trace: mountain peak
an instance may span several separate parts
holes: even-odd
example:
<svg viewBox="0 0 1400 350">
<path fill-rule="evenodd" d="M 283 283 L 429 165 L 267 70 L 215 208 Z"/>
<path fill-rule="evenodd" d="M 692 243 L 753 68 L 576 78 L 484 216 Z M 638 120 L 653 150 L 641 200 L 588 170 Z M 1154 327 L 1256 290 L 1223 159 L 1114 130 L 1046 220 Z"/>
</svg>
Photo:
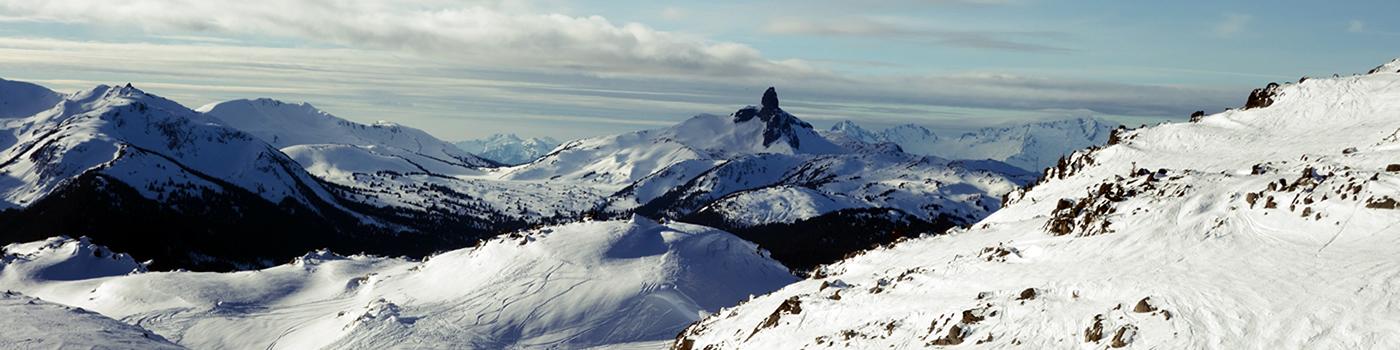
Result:
<svg viewBox="0 0 1400 350">
<path fill-rule="evenodd" d="M 764 93 L 761 100 L 761 104 L 763 109 L 779 109 L 779 100 L 776 91 L 774 87 L 769 87 Z"/>
<path fill-rule="evenodd" d="M 738 123 L 743 123 L 756 118 L 766 124 L 763 134 L 764 138 L 763 145 L 767 147 L 778 141 L 785 141 L 795 149 L 800 147 L 800 141 L 795 130 L 800 129 L 812 129 L 811 125 L 784 111 L 780 108 L 775 88 L 769 87 L 765 92 L 761 100 L 762 108 L 756 108 L 750 106 L 733 113 L 733 122 Z"/>
</svg>

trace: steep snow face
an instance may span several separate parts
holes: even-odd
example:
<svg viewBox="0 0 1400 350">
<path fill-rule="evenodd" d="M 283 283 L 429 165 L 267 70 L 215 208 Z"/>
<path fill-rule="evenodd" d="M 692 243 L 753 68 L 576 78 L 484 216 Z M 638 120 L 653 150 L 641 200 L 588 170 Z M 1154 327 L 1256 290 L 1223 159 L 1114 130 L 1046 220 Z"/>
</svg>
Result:
<svg viewBox="0 0 1400 350">
<path fill-rule="evenodd" d="M 27 117 L 51 108 L 63 98 L 63 95 L 41 86 L 30 83 L 0 79 L 0 118 L 6 118 Z"/>
<path fill-rule="evenodd" d="M 523 164 L 534 160 L 548 153 L 560 145 L 559 141 L 549 137 L 523 139 L 514 134 L 495 134 L 487 138 L 461 141 L 453 143 L 459 148 L 467 152 L 504 164 Z"/>
<path fill-rule="evenodd" d="M 844 121 L 832 127 L 827 133 L 829 137 L 846 140 L 854 140 L 869 144 L 894 143 L 908 153 L 931 155 L 952 159 L 990 159 L 1002 161 L 1029 171 L 1038 171 L 1054 165 L 1059 158 L 1075 150 L 1104 144 L 1117 124 L 1094 118 L 1074 118 L 1060 120 L 984 128 L 954 136 L 938 136 L 936 132 L 916 125 L 903 125 L 875 132 L 867 130 L 849 121 Z"/>
<path fill-rule="evenodd" d="M 0 348 L 11 349 L 101 349 L 124 350 L 147 349 L 158 350 L 185 349 L 154 333 L 83 309 L 55 304 L 9 291 L 0 292 L 0 314 L 6 315 L 0 319 Z"/>
<path fill-rule="evenodd" d="M 247 100 L 243 99 L 215 103 L 198 108 L 201 113 L 216 118 L 225 125 L 247 132 L 279 148 L 298 145 L 335 144 L 395 148 L 447 163 L 454 163 L 464 167 L 474 167 L 489 166 L 493 164 L 434 137 L 421 130 L 388 122 L 380 122 L 370 125 L 357 123 L 336 117 L 318 109 L 308 103 L 292 104 L 270 99 Z"/>
<path fill-rule="evenodd" d="M 53 108 L 26 118 L 0 120 L 0 140 L 5 148 L 0 159 L 0 207 L 23 207 L 49 194 L 69 179 L 85 173 L 96 172 L 120 181 L 136 189 L 147 198 L 160 201 L 172 198 L 198 198 L 205 191 L 223 192 L 227 185 L 237 186 L 276 204 L 288 199 L 307 204 L 311 197 L 329 198 L 329 194 L 293 162 L 275 149 L 248 134 L 229 128 L 171 101 L 144 92 L 128 85 L 116 87 L 101 86 L 68 96 Z"/>
<path fill-rule="evenodd" d="M 713 311 L 756 294 L 767 293 L 795 280 L 783 266 L 769 259 L 752 244 L 721 231 L 694 225 L 658 223 L 635 217 L 628 221 L 588 222 L 543 228 L 493 239 L 477 247 L 441 253 L 422 262 L 363 256 L 342 257 L 325 251 L 311 253 L 285 265 L 262 270 L 231 273 L 142 273 L 119 276 L 98 272 L 87 278 L 55 280 L 32 272 L 53 270 L 53 266 L 94 258 L 57 249 L 21 249 L 27 258 L 6 260 L 0 267 L 0 289 L 14 290 L 133 322 L 190 348 L 265 348 L 272 349 L 421 347 L 426 348 L 573 348 L 671 340 L 680 329 Z M 70 239 L 25 245 L 75 245 Z"/>
<path fill-rule="evenodd" d="M 1393 264 L 1400 228 L 1400 73 L 1382 72 L 1370 75 L 1310 80 L 1277 88 L 1270 106 L 1214 114 L 1197 123 L 1170 124 L 1123 133 L 1120 143 L 1097 150 L 1080 152 L 1048 172 L 1045 180 L 1027 192 L 1011 194 L 1011 204 L 967 230 L 905 242 L 823 267 L 813 278 L 713 315 L 688 329 L 675 345 L 679 348 L 896 348 L 910 344 L 1040 348 L 1111 347 L 1230 349 L 1245 348 L 1400 348 L 1400 309 L 1387 306 L 1400 295 L 1400 265 Z"/>
</svg>

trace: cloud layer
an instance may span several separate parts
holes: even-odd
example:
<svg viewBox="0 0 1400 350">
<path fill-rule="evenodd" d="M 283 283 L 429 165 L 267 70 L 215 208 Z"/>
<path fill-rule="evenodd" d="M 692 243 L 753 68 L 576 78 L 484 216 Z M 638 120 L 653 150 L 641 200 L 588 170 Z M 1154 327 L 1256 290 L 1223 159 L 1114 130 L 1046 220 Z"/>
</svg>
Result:
<svg viewBox="0 0 1400 350">
<path fill-rule="evenodd" d="M 220 99 L 263 96 L 310 101 L 336 114 L 364 121 L 390 119 L 423 127 L 451 140 L 497 131 L 548 130 L 551 136 L 578 137 L 667 124 L 697 112 L 726 113 L 739 104 L 753 103 L 761 89 L 774 84 L 785 92 L 785 104 L 808 119 L 859 119 L 898 122 L 991 123 L 997 115 L 1088 113 L 1134 116 L 1183 116 L 1190 111 L 1234 105 L 1232 92 L 1194 88 L 984 73 L 879 75 L 829 71 L 810 61 L 768 58 L 752 46 L 656 29 L 637 23 L 615 23 L 602 17 L 543 13 L 512 2 L 409 1 L 133 0 L 121 2 L 0 0 L 0 16 L 36 21 L 139 29 L 160 43 L 116 43 L 43 38 L 0 37 L 0 73 L 12 78 L 48 80 L 48 84 L 73 90 L 84 84 L 132 81 L 192 105 Z M 939 31 L 887 21 L 867 20 L 825 23 L 778 19 L 762 30 L 789 35 L 902 35 L 962 46 L 1016 50 L 1057 50 L 1006 39 L 1051 34 Z M 279 48 L 248 44 L 267 37 L 296 39 L 299 44 Z M 1008 1 L 953 1 L 982 7 Z"/>
</svg>

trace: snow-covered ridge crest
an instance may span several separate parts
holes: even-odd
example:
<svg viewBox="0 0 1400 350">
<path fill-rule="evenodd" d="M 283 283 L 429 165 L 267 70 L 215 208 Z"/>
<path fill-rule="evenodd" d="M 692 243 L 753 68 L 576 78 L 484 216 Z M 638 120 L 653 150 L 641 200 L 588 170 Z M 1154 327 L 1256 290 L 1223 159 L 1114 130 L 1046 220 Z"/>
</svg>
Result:
<svg viewBox="0 0 1400 350">
<path fill-rule="evenodd" d="M 8 175 L 0 183 L 0 194 L 6 207 L 22 207 L 44 197 L 70 179 L 93 171 L 121 180 L 151 199 L 200 195 L 200 188 L 219 192 L 225 182 L 259 195 L 276 204 L 288 197 L 302 203 L 311 203 L 311 197 L 328 198 L 328 194 L 284 155 L 248 134 L 221 125 L 172 101 L 147 93 L 128 84 L 123 86 L 100 86 L 69 95 L 53 108 L 25 118 L 6 120 L 0 127 L 0 143 L 6 149 L 0 156 L 0 174 Z M 207 174 L 218 174 L 217 180 Z"/>
<path fill-rule="evenodd" d="M 672 339 L 681 328 L 720 308 L 795 281 L 786 268 L 765 256 L 756 246 L 727 233 L 702 226 L 657 222 L 636 216 L 630 220 L 585 222 L 540 228 L 494 238 L 474 247 L 441 253 L 419 261 L 358 255 L 342 256 L 325 251 L 312 252 L 288 264 L 260 270 L 229 273 L 160 272 L 125 275 L 102 273 L 53 280 L 36 272 L 91 258 L 58 250 L 28 248 L 50 245 L 44 242 L 20 245 L 28 258 L 0 262 L 0 290 L 13 290 L 135 323 L 190 348 L 390 348 L 407 344 L 429 348 L 573 348 L 632 343 L 656 344 Z"/>
<path fill-rule="evenodd" d="M 63 99 L 63 95 L 38 85 L 30 83 L 0 79 L 0 118 L 7 118 L 26 117 L 50 108 Z"/>
<path fill-rule="evenodd" d="M 1392 262 L 1400 232 L 1400 104 L 1400 75 L 1388 73 L 1328 78 L 1278 85 L 1270 95 L 1271 104 L 1207 115 L 1198 122 L 1167 124 L 1121 133 L 1113 146 L 1075 154 L 1074 170 L 1044 181 L 979 223 L 949 235 L 917 239 L 865 253 L 820 269 L 815 277 L 715 314 L 689 328 L 674 344 L 677 349 L 791 348 L 816 347 L 885 348 L 907 345 L 1054 348 L 1394 348 L 1400 346 L 1400 334 L 1393 323 L 1376 321 L 1400 318 L 1400 310 L 1383 306 L 1400 296 L 1394 287 L 1400 266 Z"/>
<path fill-rule="evenodd" d="M 421 130 L 385 121 L 368 124 L 362 124 L 340 118 L 323 111 L 307 103 L 294 104 L 265 98 L 261 99 L 242 99 L 214 103 L 198 108 L 199 113 L 215 118 L 225 125 L 250 133 L 279 148 L 301 145 L 332 144 L 390 147 L 400 149 L 444 162 L 466 167 L 493 166 L 493 162 L 483 160 Z"/>
</svg>

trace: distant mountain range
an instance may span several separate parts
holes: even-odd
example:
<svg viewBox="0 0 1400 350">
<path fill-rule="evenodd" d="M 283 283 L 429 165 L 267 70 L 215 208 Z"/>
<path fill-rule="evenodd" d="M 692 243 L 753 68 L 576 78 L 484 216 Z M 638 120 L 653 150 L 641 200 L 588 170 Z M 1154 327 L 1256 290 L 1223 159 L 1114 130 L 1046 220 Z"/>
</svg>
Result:
<svg viewBox="0 0 1400 350">
<path fill-rule="evenodd" d="M 700 115 L 672 127 L 569 142 L 522 165 L 508 166 L 462 151 L 417 129 L 387 123 L 363 124 L 343 120 L 310 105 L 263 99 L 226 101 L 194 110 L 128 85 L 102 86 L 74 94 L 52 94 L 55 105 L 22 117 L 1 119 L 6 163 L 0 163 L 4 211 L 0 213 L 0 238 L 13 243 L 0 249 L 0 288 L 95 310 L 113 318 L 143 320 L 121 334 L 157 333 L 196 348 L 378 348 L 410 343 L 431 347 L 581 347 L 627 343 L 658 344 L 705 315 L 798 280 L 796 275 L 859 251 L 976 222 L 999 208 L 1005 195 L 1033 181 L 1036 175 L 996 161 L 960 161 L 904 153 L 894 146 L 847 147 L 829 140 L 780 106 L 775 89 L 729 116 Z M 21 305 L 0 302 L 0 310 L 62 322 L 77 322 L 73 315 L 32 312 Z M 146 269 L 256 270 L 223 274 L 176 272 L 149 274 Z M 35 107 L 9 103 L 10 115 L 28 113 Z M 375 254 L 343 257 L 331 251 Z"/>
<path fill-rule="evenodd" d="M 1059 158 L 1073 151 L 1106 143 L 1113 129 L 1118 128 L 1120 124 L 1096 118 L 1085 117 L 982 128 L 971 132 L 942 134 L 921 126 L 909 124 L 873 131 L 865 129 L 851 121 L 840 121 L 826 132 L 831 139 L 874 144 L 889 142 L 897 145 L 906 152 L 952 159 L 989 159 L 1001 161 L 1026 170 L 1037 172 L 1054 165 Z"/>
<path fill-rule="evenodd" d="M 495 134 L 486 138 L 460 141 L 453 144 L 459 148 L 476 155 L 499 163 L 511 165 L 526 163 L 534 160 L 554 149 L 561 143 L 550 137 L 528 138 L 522 138 L 514 134 Z"/>
</svg>

